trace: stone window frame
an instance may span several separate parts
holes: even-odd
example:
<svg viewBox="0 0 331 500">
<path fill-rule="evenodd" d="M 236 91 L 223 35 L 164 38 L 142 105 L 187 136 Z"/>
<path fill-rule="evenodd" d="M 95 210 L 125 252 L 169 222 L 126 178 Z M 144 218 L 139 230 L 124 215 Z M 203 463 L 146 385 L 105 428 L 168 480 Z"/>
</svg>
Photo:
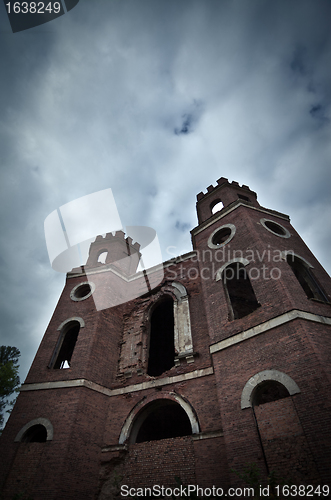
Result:
<svg viewBox="0 0 331 500">
<path fill-rule="evenodd" d="M 250 378 L 245 385 L 241 395 L 241 409 L 244 409 L 253 407 L 253 397 L 255 389 L 257 386 L 266 381 L 274 381 L 279 383 L 283 385 L 288 391 L 290 396 L 301 393 L 300 389 L 294 380 L 290 376 L 283 372 L 276 370 L 265 370 L 260 372 L 259 372 Z"/>
<path fill-rule="evenodd" d="M 138 304 L 136 309 L 142 311 L 142 317 L 140 326 L 141 332 L 140 342 L 136 343 L 135 337 L 130 335 L 130 327 L 127 325 L 123 334 L 123 338 L 125 338 L 125 353 L 123 356 L 123 346 L 121 351 L 118 375 L 130 378 L 136 370 L 138 375 L 146 374 L 147 370 L 149 351 L 149 346 L 151 319 L 154 310 L 160 302 L 168 297 L 173 300 L 174 316 L 174 347 L 175 353 L 174 362 L 174 366 L 179 366 L 183 359 L 187 364 L 194 363 L 196 354 L 193 348 L 193 342 L 191 328 L 189 297 L 185 286 L 178 282 L 167 281 L 157 293 L 152 295 L 148 298 L 144 299 L 143 304 Z M 138 345 L 141 352 L 139 361 L 135 369 L 135 364 L 127 357 L 127 353 L 130 352 L 130 348 L 135 349 Z M 162 378 L 162 374 L 157 376 Z"/>
<path fill-rule="evenodd" d="M 230 224 L 225 224 L 218 227 L 212 232 L 208 239 L 207 244 L 209 248 L 214 249 L 218 249 L 223 247 L 231 241 L 235 235 L 236 231 L 236 227 L 234 224 L 228 223 Z M 225 229 L 225 228 L 229 228 L 231 232 L 228 238 L 222 243 L 218 245 L 213 244 L 212 241 L 214 237 L 220 230 Z"/>
<path fill-rule="evenodd" d="M 284 238 L 286 239 L 291 237 L 291 235 L 289 231 L 283 226 L 277 222 L 270 219 L 262 218 L 261 217 L 260 222 L 264 228 L 272 234 L 279 237 Z M 280 234 L 275 232 L 271 229 L 267 227 L 266 222 L 269 222 L 276 225 L 280 227 L 282 231 L 284 231 L 285 234 Z"/>
<path fill-rule="evenodd" d="M 96 287 L 94 283 L 90 281 L 85 281 L 78 284 L 71 290 L 70 294 L 70 298 L 72 301 L 79 302 L 87 299 L 92 295 L 95 290 Z M 82 297 L 76 297 L 75 295 L 77 291 L 80 287 L 85 286 L 85 285 L 89 285 L 90 287 L 90 292 L 86 295 Z"/>
<path fill-rule="evenodd" d="M 189 298 L 187 290 L 185 286 L 179 282 L 173 281 L 162 287 L 161 292 L 157 297 L 157 301 L 153 301 L 146 312 L 148 316 L 148 324 L 150 324 L 151 315 L 155 307 L 164 296 L 169 295 L 173 299 L 174 305 L 174 347 L 176 353 L 174 363 L 175 366 L 180 366 L 180 359 L 185 359 L 188 364 L 193 363 L 194 361 L 193 339 L 192 338 L 189 302 Z"/>
<path fill-rule="evenodd" d="M 188 417 L 189 418 L 192 430 L 192 434 L 200 434 L 200 428 L 197 416 L 192 406 L 188 401 L 178 394 L 170 391 L 169 393 L 156 396 L 152 395 L 146 398 L 142 398 L 138 404 L 136 404 L 127 417 L 122 427 L 119 438 L 119 444 L 121 445 L 128 441 L 131 445 L 134 443 L 140 428 L 145 419 L 153 410 L 151 403 L 156 402 L 161 399 L 165 400 L 166 399 L 173 401 L 179 404 L 185 412 Z M 151 405 L 150 411 L 146 408 Z M 146 409 L 146 412 L 143 410 Z"/>
<path fill-rule="evenodd" d="M 53 434 L 54 436 L 53 427 L 51 423 L 47 418 L 40 417 L 35 419 L 34 419 L 29 422 L 23 426 L 16 436 L 14 440 L 14 442 L 21 442 L 23 437 L 30 428 L 36 425 L 41 425 L 45 427 L 46 429 L 47 434 L 46 441 L 50 441 L 53 440 Z"/>
<path fill-rule="evenodd" d="M 287 256 L 289 255 L 296 258 L 297 260 L 301 261 L 302 266 L 306 268 L 308 272 L 308 279 L 304 278 L 314 297 L 308 298 L 309 300 L 313 300 L 324 303 L 329 304 L 330 302 L 327 294 L 324 290 L 319 281 L 311 271 L 315 267 L 303 257 L 296 253 L 292 250 L 286 250 L 281 253 L 282 259 L 290 266 L 293 272 L 291 264 L 287 260 Z M 297 277 L 295 278 L 299 281 Z M 305 293 L 307 297 L 307 293 L 305 292 Z"/>
<path fill-rule="evenodd" d="M 240 257 L 236 258 L 231 259 L 221 266 L 218 270 L 216 274 L 215 280 L 218 281 L 222 280 L 221 281 L 223 282 L 223 273 L 226 268 L 230 265 L 234 263 L 241 263 L 245 267 L 250 264 L 250 261 L 248 259 Z"/>
</svg>

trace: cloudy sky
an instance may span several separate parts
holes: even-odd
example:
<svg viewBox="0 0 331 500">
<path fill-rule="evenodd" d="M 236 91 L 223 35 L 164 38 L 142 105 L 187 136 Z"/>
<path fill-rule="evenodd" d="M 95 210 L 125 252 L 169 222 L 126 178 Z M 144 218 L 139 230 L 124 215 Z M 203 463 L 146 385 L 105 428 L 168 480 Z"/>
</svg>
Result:
<svg viewBox="0 0 331 500">
<path fill-rule="evenodd" d="M 148 225 L 156 230 L 162 247 L 163 261 L 191 250 L 189 230 L 197 225 L 195 210 L 196 195 L 222 176 L 248 186 L 257 193 L 261 205 L 289 214 L 293 225 L 330 274 L 331 219 L 330 180 L 331 143 L 330 139 L 331 49 L 331 3 L 327 0 L 81 0 L 74 9 L 50 23 L 13 34 L 3 4 L 0 5 L 1 101 L 0 126 L 1 220 L 0 261 L 1 283 L 1 344 L 17 346 L 21 352 L 21 380 L 24 380 L 64 285 L 65 275 L 54 271 L 49 263 L 44 234 L 44 220 L 55 209 L 77 198 L 108 188 L 112 189 L 123 225 Z"/>
</svg>

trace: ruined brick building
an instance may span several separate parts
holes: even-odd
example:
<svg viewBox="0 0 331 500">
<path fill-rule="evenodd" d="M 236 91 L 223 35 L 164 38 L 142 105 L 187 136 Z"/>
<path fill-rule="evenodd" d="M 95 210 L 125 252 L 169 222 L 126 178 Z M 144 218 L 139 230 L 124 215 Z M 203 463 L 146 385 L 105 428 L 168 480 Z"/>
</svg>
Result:
<svg viewBox="0 0 331 500">
<path fill-rule="evenodd" d="M 222 178 L 197 197 L 198 225 L 191 231 L 194 250 L 149 271 L 149 279 L 162 268 L 164 275 L 158 286 L 149 287 L 145 272 L 136 272 L 140 254 L 138 244 L 121 232 L 97 237 L 91 247 L 87 265 L 69 272 L 64 289 L 1 439 L 0 470 L 3 498 L 12 499 L 14 494 L 24 492 L 35 500 L 70 499 L 105 499 L 114 497 L 119 484 L 131 486 L 174 485 L 176 475 L 185 484 L 196 484 L 202 487 L 239 485 L 241 481 L 232 470 L 242 471 L 245 464 L 257 463 L 264 478 L 272 471 L 297 484 L 331 484 L 331 438 L 330 356 L 331 348 L 331 279 L 293 228 L 287 215 L 260 206 L 255 193 L 246 186 Z M 107 308 L 107 296 L 120 293 L 123 282 L 135 288 L 135 299 Z M 104 307 L 96 308 L 96 300 L 105 302 Z M 102 264 L 101 254 L 107 257 Z"/>
</svg>

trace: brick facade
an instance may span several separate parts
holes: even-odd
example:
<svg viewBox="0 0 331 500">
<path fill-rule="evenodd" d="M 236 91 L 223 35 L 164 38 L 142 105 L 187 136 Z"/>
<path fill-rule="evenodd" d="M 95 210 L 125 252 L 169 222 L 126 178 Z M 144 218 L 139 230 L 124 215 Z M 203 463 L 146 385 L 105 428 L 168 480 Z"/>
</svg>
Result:
<svg viewBox="0 0 331 500">
<path fill-rule="evenodd" d="M 136 271 L 141 247 L 121 232 L 98 237 L 92 245 L 87 265 L 68 273 L 64 289 L 1 439 L 0 472 L 3 499 L 11 499 L 18 493 L 37 500 L 66 498 L 106 500 L 119 496 L 121 484 L 136 488 L 151 487 L 155 484 L 174 487 L 177 475 L 184 484 L 226 488 L 245 485 L 234 471 L 242 472 L 247 465 L 258 464 L 264 484 L 270 471 L 298 484 L 330 484 L 331 442 L 330 363 L 331 295 L 330 278 L 292 227 L 288 216 L 260 206 L 255 193 L 246 186 L 220 178 L 217 185 L 198 195 L 197 208 L 199 225 L 192 230 L 193 251 L 163 264 L 163 280 L 151 287 L 153 273 L 160 273 L 160 267 L 148 272 L 148 277 Z M 151 351 L 150 337 L 155 335 L 152 318 L 160 313 L 159 305 L 167 300 L 173 305 L 174 357 L 165 371 L 157 376 L 147 375 Z M 62 346 L 74 325 L 78 340 L 70 340 L 66 354 L 71 367 L 58 369 Z M 29 424 L 36 432 L 46 424 L 48 438 L 31 438 Z M 229 287 L 227 270 L 238 274 Z M 224 208 L 213 214 L 212 209 L 221 200 Z M 105 263 L 98 262 L 100 254 L 108 251 Z M 130 287 L 131 299 L 121 302 Z"/>
</svg>

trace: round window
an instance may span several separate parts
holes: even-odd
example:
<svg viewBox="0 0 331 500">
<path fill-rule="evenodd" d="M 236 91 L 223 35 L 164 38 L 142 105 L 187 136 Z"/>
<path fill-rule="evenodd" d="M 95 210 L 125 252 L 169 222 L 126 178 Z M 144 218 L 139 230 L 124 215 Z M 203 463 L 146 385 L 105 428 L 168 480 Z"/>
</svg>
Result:
<svg viewBox="0 0 331 500">
<path fill-rule="evenodd" d="M 91 282 L 85 282 L 77 285 L 73 288 L 70 294 L 70 298 L 74 301 L 79 301 L 84 300 L 91 296 L 95 289 L 95 285 Z"/>
<path fill-rule="evenodd" d="M 217 249 L 225 245 L 234 237 L 236 229 L 234 225 L 232 224 L 226 224 L 216 229 L 210 236 L 208 240 L 208 244 L 209 248 L 216 249 Z"/>
<path fill-rule="evenodd" d="M 289 232 L 286 228 L 279 224 L 274 221 L 266 219 L 265 220 L 264 218 L 260 220 L 261 224 L 269 231 L 276 235 L 284 238 L 288 238 L 291 236 Z"/>
</svg>

